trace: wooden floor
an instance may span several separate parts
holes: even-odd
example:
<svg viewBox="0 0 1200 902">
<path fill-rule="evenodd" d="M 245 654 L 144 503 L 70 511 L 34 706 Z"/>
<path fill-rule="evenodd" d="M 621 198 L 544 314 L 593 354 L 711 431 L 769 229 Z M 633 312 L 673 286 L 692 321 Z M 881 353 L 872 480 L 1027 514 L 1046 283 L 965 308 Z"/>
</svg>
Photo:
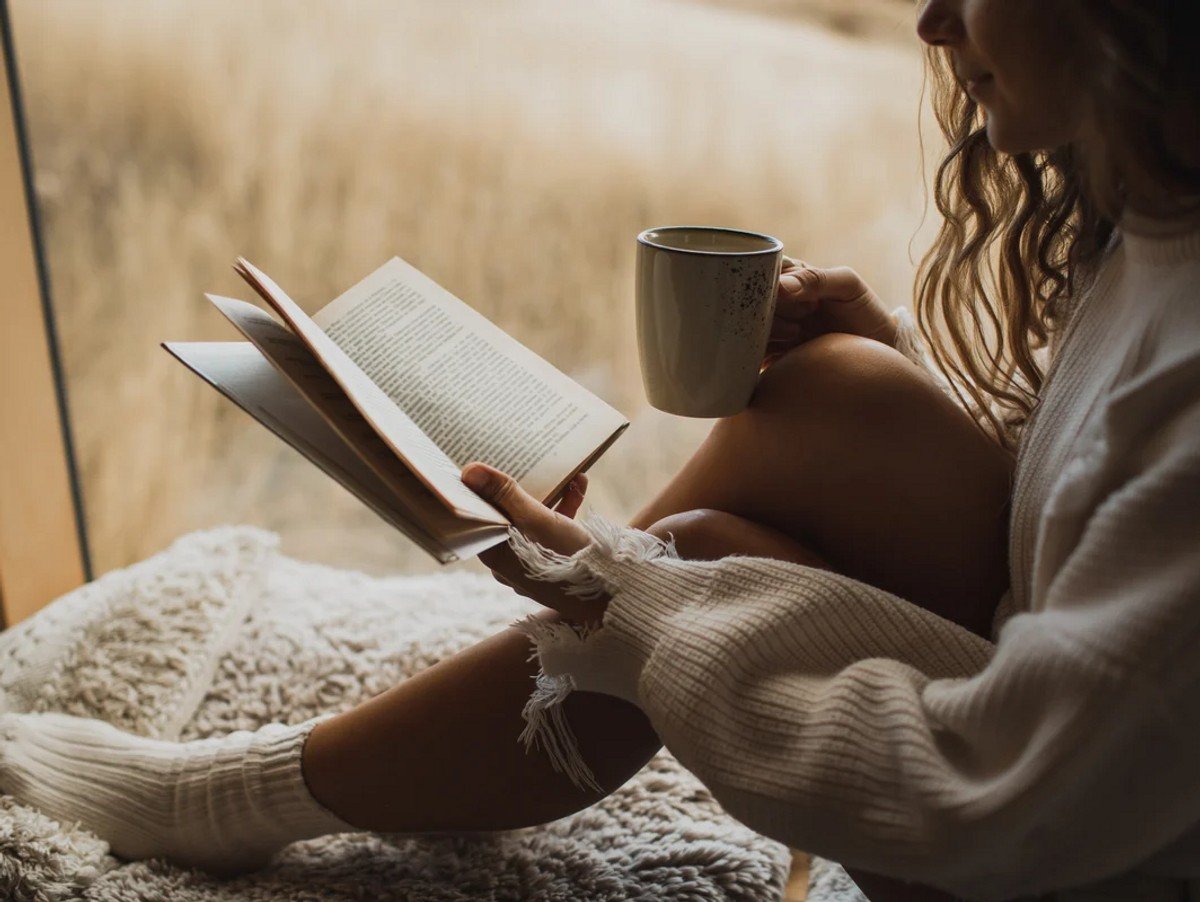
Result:
<svg viewBox="0 0 1200 902">
<path fill-rule="evenodd" d="M 808 896 L 809 874 L 809 868 L 810 860 L 808 854 L 803 852 L 793 851 L 792 868 L 782 902 L 805 902 Z"/>
</svg>

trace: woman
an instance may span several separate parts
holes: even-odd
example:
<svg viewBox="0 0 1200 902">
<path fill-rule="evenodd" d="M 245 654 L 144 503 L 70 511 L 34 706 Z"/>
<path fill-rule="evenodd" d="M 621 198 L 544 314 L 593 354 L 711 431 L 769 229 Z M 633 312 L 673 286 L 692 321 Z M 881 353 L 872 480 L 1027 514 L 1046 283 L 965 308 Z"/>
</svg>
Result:
<svg viewBox="0 0 1200 902">
<path fill-rule="evenodd" d="M 95 722 L 55 716 L 5 715 L 0 730 L 0 786 L 53 815 L 88 825 L 128 858 L 160 854 L 221 871 L 255 865 L 287 841 L 353 827 L 389 831 L 490 830 L 544 823 L 588 805 L 635 773 L 664 741 L 733 814 L 764 833 L 848 864 L 874 899 L 937 897 L 931 888 L 995 899 L 1074 888 L 1112 898 L 1182 898 L 1200 892 L 1200 516 L 1200 23 L 1192 0 L 926 0 L 917 26 L 935 65 L 939 117 L 952 147 L 934 188 L 945 222 L 918 281 L 917 303 L 933 373 L 911 322 L 893 317 L 850 270 L 790 266 L 782 278 L 771 364 L 748 411 L 723 421 L 684 468 L 626 530 L 574 523 L 584 481 L 552 513 L 501 474 L 473 464 L 463 478 L 513 518 L 514 542 L 485 556 L 498 577 L 553 609 L 442 663 L 352 711 L 317 723 L 184 744 L 142 741 Z M 544 672 L 530 701 L 530 637 Z M 528 752 L 514 742 L 525 710 Z"/>
</svg>

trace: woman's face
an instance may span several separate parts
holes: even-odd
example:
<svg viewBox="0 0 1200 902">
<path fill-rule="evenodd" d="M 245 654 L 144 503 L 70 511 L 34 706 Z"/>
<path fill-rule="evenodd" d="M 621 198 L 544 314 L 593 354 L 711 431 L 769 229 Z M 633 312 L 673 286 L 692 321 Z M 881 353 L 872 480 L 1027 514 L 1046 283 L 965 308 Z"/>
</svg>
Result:
<svg viewBox="0 0 1200 902">
<path fill-rule="evenodd" d="M 1079 63 L 1071 51 L 1071 37 L 1078 41 L 1078 31 L 1069 26 L 1069 4 L 1063 0 L 923 0 L 917 27 L 918 34 L 927 44 L 948 48 L 961 85 L 985 110 L 989 143 L 999 151 L 1014 153 L 1047 150 L 1067 144 L 1079 137 L 1083 118 L 1078 76 Z"/>
</svg>

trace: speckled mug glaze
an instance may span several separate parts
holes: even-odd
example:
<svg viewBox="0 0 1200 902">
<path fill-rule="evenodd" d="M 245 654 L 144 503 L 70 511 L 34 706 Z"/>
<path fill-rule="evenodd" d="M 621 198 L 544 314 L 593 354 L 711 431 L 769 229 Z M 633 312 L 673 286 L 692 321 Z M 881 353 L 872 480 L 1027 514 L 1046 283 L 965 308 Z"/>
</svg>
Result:
<svg viewBox="0 0 1200 902">
<path fill-rule="evenodd" d="M 773 318 L 783 245 L 778 239 L 757 233 L 711 227 L 680 226 L 649 229 L 638 235 L 636 278 L 637 335 L 643 381 L 649 402 L 656 408 L 677 415 L 714 418 L 736 414 L 747 406 L 759 376 Z"/>
</svg>

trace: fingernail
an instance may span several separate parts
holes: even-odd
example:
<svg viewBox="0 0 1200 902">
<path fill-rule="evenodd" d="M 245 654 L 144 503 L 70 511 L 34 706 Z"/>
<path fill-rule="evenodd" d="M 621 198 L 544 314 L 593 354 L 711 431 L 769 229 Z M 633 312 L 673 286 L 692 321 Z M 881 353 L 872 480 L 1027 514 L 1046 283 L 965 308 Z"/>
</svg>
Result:
<svg viewBox="0 0 1200 902">
<path fill-rule="evenodd" d="M 792 274 L 786 274 L 780 277 L 780 285 L 788 294 L 795 294 L 801 291 L 801 282 L 798 277 Z"/>
<path fill-rule="evenodd" d="M 463 480 L 466 485 L 473 490 L 480 492 L 484 491 L 489 487 L 490 481 L 490 474 L 485 468 L 478 466 L 474 466 L 468 468 L 463 475 Z"/>
</svg>

